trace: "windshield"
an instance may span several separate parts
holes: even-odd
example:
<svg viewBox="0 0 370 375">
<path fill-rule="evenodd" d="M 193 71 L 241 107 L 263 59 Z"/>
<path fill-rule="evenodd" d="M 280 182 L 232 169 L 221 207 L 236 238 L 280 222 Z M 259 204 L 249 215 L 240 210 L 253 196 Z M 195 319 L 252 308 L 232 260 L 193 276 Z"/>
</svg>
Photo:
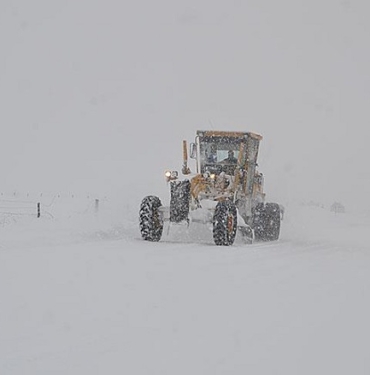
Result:
<svg viewBox="0 0 370 375">
<path fill-rule="evenodd" d="M 212 173 L 220 173 L 222 170 L 229 174 L 233 174 L 236 167 L 240 149 L 241 140 L 238 138 L 233 139 L 221 137 L 203 137 L 200 140 L 200 156 L 201 174 L 208 170 Z M 226 165 L 233 167 L 226 169 Z"/>
</svg>

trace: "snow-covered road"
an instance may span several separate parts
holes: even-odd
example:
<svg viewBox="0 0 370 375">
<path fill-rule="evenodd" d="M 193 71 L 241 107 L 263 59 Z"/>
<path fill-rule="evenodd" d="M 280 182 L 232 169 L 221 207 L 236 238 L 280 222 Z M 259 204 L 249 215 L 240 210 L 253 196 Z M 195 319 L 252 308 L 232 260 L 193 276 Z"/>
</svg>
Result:
<svg viewBox="0 0 370 375">
<path fill-rule="evenodd" d="M 0 289 L 1 299 L 0 322 L 0 375 L 85 374 L 210 374 L 370 374 L 370 298 L 370 248 L 364 223 L 349 215 L 336 216 L 318 209 L 304 208 L 285 221 L 280 242 L 246 245 L 237 241 L 233 247 L 217 247 L 212 244 L 210 232 L 199 230 L 196 240 L 182 228 L 176 228 L 159 243 L 142 242 L 133 223 L 128 223 L 124 228 L 99 232 L 99 221 L 83 231 L 55 223 L 33 221 L 5 228 L 0 250 Z"/>
</svg>

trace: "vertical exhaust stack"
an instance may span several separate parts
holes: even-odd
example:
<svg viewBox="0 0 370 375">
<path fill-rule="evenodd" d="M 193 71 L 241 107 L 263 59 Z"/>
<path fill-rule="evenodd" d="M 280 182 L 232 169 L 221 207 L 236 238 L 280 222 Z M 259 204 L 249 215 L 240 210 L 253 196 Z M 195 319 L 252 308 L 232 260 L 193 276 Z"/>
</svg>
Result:
<svg viewBox="0 0 370 375">
<path fill-rule="evenodd" d="M 183 160 L 182 173 L 185 175 L 187 175 L 191 173 L 190 169 L 188 166 L 188 158 L 187 145 L 187 141 L 185 140 L 183 140 Z"/>
</svg>

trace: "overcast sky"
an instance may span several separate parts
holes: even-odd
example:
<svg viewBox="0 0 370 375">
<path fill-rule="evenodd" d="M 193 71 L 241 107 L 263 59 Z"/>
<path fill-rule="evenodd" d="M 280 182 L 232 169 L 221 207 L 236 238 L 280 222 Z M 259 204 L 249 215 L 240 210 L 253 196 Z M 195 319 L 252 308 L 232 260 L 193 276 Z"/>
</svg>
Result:
<svg viewBox="0 0 370 375">
<path fill-rule="evenodd" d="M 281 0 L 233 0 L 142 1 L 86 0 L 63 1 L 37 0 L 2 0 L 0 14 L 0 125 L 3 133 L 0 139 L 0 168 L 2 175 L 0 190 L 96 191 L 109 193 L 112 189 L 130 195 L 132 191 L 148 194 L 164 191 L 163 171 L 167 168 L 181 168 L 181 139 L 193 140 L 196 129 L 242 130 L 259 132 L 263 136 L 260 153 L 260 169 L 265 175 L 267 196 L 285 203 L 292 199 L 339 200 L 348 205 L 370 207 L 368 195 L 370 190 L 369 163 L 370 46 L 369 2 L 364 0 Z"/>
</svg>

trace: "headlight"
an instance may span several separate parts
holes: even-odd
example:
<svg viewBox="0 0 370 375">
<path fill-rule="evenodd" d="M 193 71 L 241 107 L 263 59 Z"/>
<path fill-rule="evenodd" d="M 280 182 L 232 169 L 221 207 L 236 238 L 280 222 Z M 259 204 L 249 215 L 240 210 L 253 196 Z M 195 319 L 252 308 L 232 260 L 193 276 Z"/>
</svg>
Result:
<svg viewBox="0 0 370 375">
<path fill-rule="evenodd" d="M 207 179 L 209 178 L 213 180 L 214 178 L 215 180 L 216 175 L 212 173 L 208 172 L 210 171 L 205 171 L 205 173 L 203 173 L 203 177 Z"/>
<path fill-rule="evenodd" d="M 176 171 L 167 171 L 165 172 L 165 176 L 167 180 L 167 181 L 174 180 L 176 180 L 178 177 L 178 172 Z"/>
</svg>

